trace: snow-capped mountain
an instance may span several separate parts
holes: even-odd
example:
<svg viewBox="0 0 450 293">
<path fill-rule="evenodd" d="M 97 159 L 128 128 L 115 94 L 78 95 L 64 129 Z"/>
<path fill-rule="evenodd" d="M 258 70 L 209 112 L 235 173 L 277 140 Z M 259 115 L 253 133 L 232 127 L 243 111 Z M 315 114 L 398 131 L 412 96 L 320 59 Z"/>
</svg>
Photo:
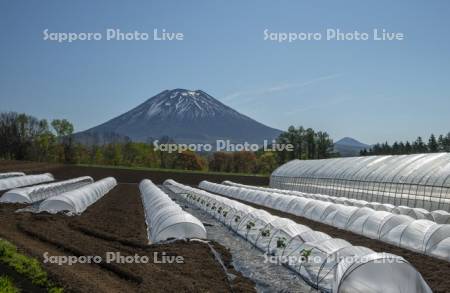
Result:
<svg viewBox="0 0 450 293">
<path fill-rule="evenodd" d="M 151 120 L 155 118 L 171 118 L 193 120 L 201 118 L 227 116 L 227 115 L 237 117 L 241 115 L 239 113 L 215 99 L 211 96 L 201 90 L 193 91 L 181 89 L 170 90 L 164 91 L 148 100 L 144 103 L 132 110 L 119 117 L 122 121 L 137 118 L 147 120 Z M 247 119 L 251 119 L 250 118 L 243 116 Z"/>
<path fill-rule="evenodd" d="M 75 135 L 76 139 L 85 142 L 88 137 L 99 136 L 103 138 L 102 142 L 108 142 L 108 138 L 112 133 L 114 137 L 121 136 L 127 137 L 134 141 L 141 141 L 145 142 L 167 136 L 177 143 L 214 143 L 218 140 L 229 140 L 234 143 L 248 142 L 262 144 L 265 139 L 270 140 L 277 137 L 281 131 L 264 125 L 244 115 L 225 105 L 208 94 L 200 90 L 173 89 L 175 90 L 166 90 L 149 99 L 135 108 L 105 123 Z"/>
</svg>

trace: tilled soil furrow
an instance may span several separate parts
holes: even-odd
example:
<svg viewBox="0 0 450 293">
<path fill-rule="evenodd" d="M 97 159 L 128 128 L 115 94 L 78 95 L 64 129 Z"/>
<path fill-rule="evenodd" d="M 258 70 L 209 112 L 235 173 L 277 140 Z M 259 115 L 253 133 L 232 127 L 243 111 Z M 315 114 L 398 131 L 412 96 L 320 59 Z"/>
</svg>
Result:
<svg viewBox="0 0 450 293">
<path fill-rule="evenodd" d="M 75 264 L 71 266 L 48 263 L 43 264 L 53 280 L 64 286 L 67 292 L 218 292 L 254 292 L 254 284 L 234 270 L 229 252 L 221 246 L 213 243 L 215 249 L 221 253 L 227 267 L 236 277 L 231 283 L 231 291 L 226 275 L 215 259 L 209 247 L 203 243 L 180 241 L 168 244 L 148 245 L 147 231 L 143 208 L 137 184 L 120 184 L 79 216 L 21 213 L 14 213 L 24 205 L 0 205 L 0 235 L 15 244 L 25 253 L 43 261 L 45 252 L 50 256 L 81 256 L 98 255 L 104 259 L 107 252 L 120 253 L 121 256 L 147 256 L 150 261 L 144 264 L 113 262 L 109 264 Z M 89 168 L 76 168 L 75 172 L 71 167 L 62 167 L 47 169 L 38 167 L 39 172 L 52 172 L 58 180 L 84 175 L 94 175 L 100 178 L 116 175 L 111 170 L 98 168 L 92 174 Z M 183 256 L 183 264 L 155 262 L 155 254 L 159 262 L 163 254 L 170 256 Z M 11 164 L 10 170 L 22 171 Z M 125 176 L 134 177 L 133 172 Z M 83 169 L 83 174 L 76 173 Z"/>
</svg>

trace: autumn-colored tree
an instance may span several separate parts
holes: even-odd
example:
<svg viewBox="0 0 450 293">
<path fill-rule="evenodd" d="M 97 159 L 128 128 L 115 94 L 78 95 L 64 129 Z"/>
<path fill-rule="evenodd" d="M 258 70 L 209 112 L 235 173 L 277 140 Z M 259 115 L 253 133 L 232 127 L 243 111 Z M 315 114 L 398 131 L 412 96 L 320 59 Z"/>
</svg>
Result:
<svg viewBox="0 0 450 293">
<path fill-rule="evenodd" d="M 221 152 L 215 152 L 209 162 L 209 170 L 219 172 L 232 172 L 233 168 L 233 157 L 231 153 Z"/>
<path fill-rule="evenodd" d="M 234 152 L 233 155 L 233 171 L 237 173 L 254 173 L 256 169 L 256 157 L 254 153 L 246 151 L 241 151 L 243 152 Z"/>
<path fill-rule="evenodd" d="M 194 153 L 189 151 L 186 151 L 181 153 L 177 153 L 176 158 L 174 162 L 173 169 L 190 170 L 203 170 L 206 166 L 205 161 L 202 160 L 199 156 Z"/>
</svg>

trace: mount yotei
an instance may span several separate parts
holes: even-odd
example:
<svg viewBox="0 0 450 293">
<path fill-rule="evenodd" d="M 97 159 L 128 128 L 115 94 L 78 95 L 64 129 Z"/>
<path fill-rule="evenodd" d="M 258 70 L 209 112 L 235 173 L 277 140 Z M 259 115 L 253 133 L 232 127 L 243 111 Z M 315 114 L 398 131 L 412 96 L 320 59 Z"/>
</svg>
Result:
<svg viewBox="0 0 450 293">
<path fill-rule="evenodd" d="M 233 143 L 241 143 L 245 142 L 257 144 L 263 144 L 264 140 L 271 140 L 277 137 L 281 131 L 262 124 L 244 115 L 225 105 L 208 94 L 200 90 L 193 91 L 182 89 L 166 90 L 149 99 L 135 108 L 123 114 L 100 125 L 79 133 L 75 134 L 75 140 L 88 144 L 105 143 L 126 139 L 139 142 L 148 142 L 156 139 L 169 138 L 177 143 L 210 143 L 215 144 L 217 140 L 229 140 Z"/>
</svg>

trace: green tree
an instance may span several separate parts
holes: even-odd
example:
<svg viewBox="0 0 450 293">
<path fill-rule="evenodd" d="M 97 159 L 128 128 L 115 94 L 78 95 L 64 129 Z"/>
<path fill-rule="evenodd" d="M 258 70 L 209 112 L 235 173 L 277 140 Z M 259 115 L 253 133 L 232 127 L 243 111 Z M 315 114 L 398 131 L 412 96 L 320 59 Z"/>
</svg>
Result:
<svg viewBox="0 0 450 293">
<path fill-rule="evenodd" d="M 427 147 L 424 142 L 423 143 L 422 137 L 419 136 L 413 144 L 412 146 L 413 152 L 414 153 L 426 153 L 428 151 Z"/>
<path fill-rule="evenodd" d="M 36 137 L 44 133 L 46 122 L 25 114 L 20 114 L 13 112 L 8 112 L 6 113 L 0 113 L 0 156 L 7 159 L 14 159 L 21 160 L 26 159 L 31 160 L 36 154 L 33 148 L 34 141 Z"/>
<path fill-rule="evenodd" d="M 444 151 L 449 152 L 450 152 L 450 131 L 444 139 Z"/>
<path fill-rule="evenodd" d="M 404 154 L 411 154 L 413 150 L 411 145 L 409 141 L 408 141 L 405 143 Z"/>
<path fill-rule="evenodd" d="M 291 125 L 287 131 L 280 134 L 277 140 L 277 144 L 290 144 L 294 146 L 293 151 L 280 151 L 276 153 L 277 163 L 281 164 L 294 159 L 315 159 L 328 158 L 336 155 L 333 151 L 333 142 L 327 133 L 322 131 L 316 132 L 311 128 L 305 130 L 301 125 L 298 129 Z"/>
<path fill-rule="evenodd" d="M 57 136 L 59 137 L 63 137 L 71 135 L 73 133 L 74 129 L 73 125 L 67 120 L 65 119 L 54 119 L 51 123 L 52 126 L 55 131 Z"/>
<path fill-rule="evenodd" d="M 317 151 L 316 153 L 317 146 L 316 135 L 315 131 L 311 128 L 307 128 L 305 132 L 304 138 L 306 149 L 305 159 L 317 159 Z"/>
<path fill-rule="evenodd" d="M 60 160 L 65 163 L 76 163 L 76 152 L 73 144 L 73 140 L 72 135 L 74 128 L 72 124 L 68 120 L 64 119 L 56 119 L 51 122 L 51 124 L 58 138 L 63 147 L 56 151 L 59 153 Z"/>
<path fill-rule="evenodd" d="M 336 155 L 333 150 L 334 144 L 328 133 L 326 132 L 319 131 L 316 135 L 317 139 L 317 144 L 318 144 L 317 148 L 318 154 L 317 159 L 320 159 L 329 158 Z"/>
<path fill-rule="evenodd" d="M 430 152 L 434 153 L 439 151 L 439 145 L 434 134 L 431 134 L 431 135 L 428 142 L 428 148 L 429 152 Z"/>
<path fill-rule="evenodd" d="M 264 152 L 264 153 L 260 155 L 257 159 L 257 172 L 261 174 L 269 174 L 276 169 L 277 165 L 276 159 L 274 153 L 272 152 Z"/>
<path fill-rule="evenodd" d="M 103 150 L 99 147 L 94 146 L 93 151 L 94 155 L 92 159 L 92 163 L 100 165 L 105 164 L 105 160 Z"/>
</svg>

